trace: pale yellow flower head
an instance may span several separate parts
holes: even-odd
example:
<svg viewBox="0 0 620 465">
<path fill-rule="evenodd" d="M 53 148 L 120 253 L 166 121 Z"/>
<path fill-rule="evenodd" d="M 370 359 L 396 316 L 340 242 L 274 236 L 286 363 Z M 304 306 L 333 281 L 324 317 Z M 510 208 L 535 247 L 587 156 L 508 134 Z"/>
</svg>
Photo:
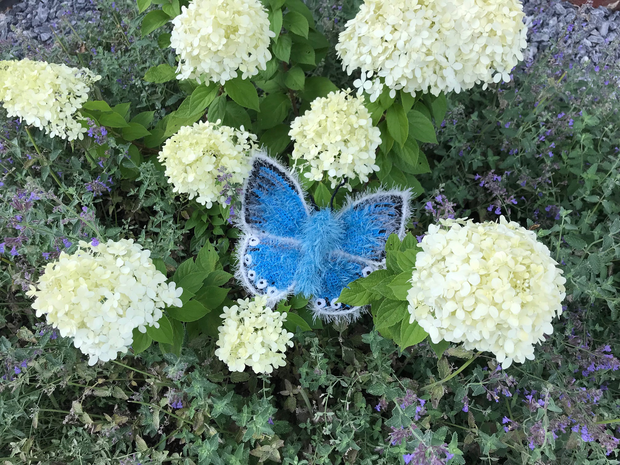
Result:
<svg viewBox="0 0 620 465">
<path fill-rule="evenodd" d="M 363 99 L 352 95 L 347 91 L 330 92 L 326 97 L 314 99 L 311 104 L 311 108 L 292 122 L 289 134 L 296 143 L 291 157 L 303 167 L 309 166 L 310 170 L 304 175 L 312 180 L 321 181 L 326 177 L 334 188 L 345 176 L 348 180 L 358 178 L 363 182 L 367 181 L 370 174 L 380 169 L 375 163 L 377 147 L 381 144 L 380 130 L 372 125 L 371 115 L 364 105 Z"/>
<path fill-rule="evenodd" d="M 70 140 L 81 139 L 87 130 L 79 123 L 86 120 L 77 113 L 87 99 L 92 84 L 102 78 L 87 69 L 71 68 L 67 66 L 24 59 L 20 61 L 0 61 L 0 100 L 9 117 L 18 117 L 26 121 L 27 125 L 33 125 L 43 130 L 51 137 L 57 136 Z"/>
<path fill-rule="evenodd" d="M 523 22 L 524 15 L 521 2 L 514 0 L 365 0 L 355 18 L 347 23 L 345 29 L 340 35 L 336 49 L 348 74 L 359 67 L 362 77 L 354 82 L 359 91 L 368 93 L 373 102 L 381 94 L 384 84 L 390 89 L 392 97 L 399 89 L 412 94 L 418 91 L 427 92 L 437 95 L 442 92 L 467 90 L 479 83 L 504 82 L 510 81 L 510 72 L 523 57 L 522 51 L 526 46 L 526 27 Z"/>
<path fill-rule="evenodd" d="M 192 0 L 187 7 L 183 6 L 181 14 L 172 20 L 174 26 L 170 41 L 179 58 L 177 79 L 194 79 L 214 82 L 222 84 L 240 74 L 243 79 L 256 75 L 261 70 L 265 70 L 267 61 L 272 58 L 269 50 L 270 38 L 276 36 L 269 28 L 268 14 L 259 0 Z"/>
<path fill-rule="evenodd" d="M 214 202 L 225 203 L 226 197 L 221 191 L 229 192 L 228 186 L 242 184 L 250 171 L 250 159 L 256 143 L 256 136 L 245 131 L 214 123 L 200 121 L 191 126 L 184 126 L 173 136 L 167 140 L 160 153 L 158 158 L 166 167 L 165 174 L 173 185 L 174 192 L 189 194 L 190 199 L 195 197 L 197 202 L 211 208 Z"/>
<path fill-rule="evenodd" d="M 493 352 L 505 369 L 514 361 L 521 363 L 534 357 L 534 345 L 544 340 L 544 335 L 553 333 L 552 319 L 562 313 L 562 302 L 565 296 L 565 279 L 546 246 L 537 241 L 536 234 L 513 222 L 509 222 L 502 216 L 499 222 L 475 223 L 471 220 L 440 220 L 442 225 L 431 225 L 419 246 L 424 250 L 416 255 L 416 264 L 408 297 L 411 322 L 417 321 L 435 343 L 443 340 L 463 343 L 464 348 Z"/>
<path fill-rule="evenodd" d="M 95 246 L 81 241 L 78 249 L 72 256 L 62 252 L 58 260 L 47 264 L 37 284 L 26 294 L 36 298 L 32 306 L 38 317 L 45 315 L 48 323 L 59 330 L 62 337 L 73 337 L 75 346 L 88 356 L 90 366 L 99 360 L 108 361 L 116 358 L 118 352 L 125 353 L 133 340 L 132 331 L 137 328 L 144 333 L 147 326 L 158 326 L 158 321 L 162 316 L 162 309 L 166 306 L 182 306 L 179 296 L 183 293 L 174 283 L 166 283 L 166 276 L 157 270 L 150 257 L 150 252 L 131 240 L 122 240 L 116 242 L 109 240 L 107 244 L 101 243 Z"/>
<path fill-rule="evenodd" d="M 231 371 L 244 371 L 246 366 L 251 367 L 255 373 L 271 373 L 274 368 L 285 366 L 285 357 L 284 352 L 293 345 L 292 339 L 293 334 L 286 331 L 283 326 L 286 316 L 267 307 L 267 296 L 256 296 L 254 300 L 246 299 L 237 299 L 237 305 L 223 308 L 224 313 L 220 315 L 224 320 L 223 325 L 219 327 L 219 337 L 215 354 L 219 359 L 226 363 Z"/>
</svg>

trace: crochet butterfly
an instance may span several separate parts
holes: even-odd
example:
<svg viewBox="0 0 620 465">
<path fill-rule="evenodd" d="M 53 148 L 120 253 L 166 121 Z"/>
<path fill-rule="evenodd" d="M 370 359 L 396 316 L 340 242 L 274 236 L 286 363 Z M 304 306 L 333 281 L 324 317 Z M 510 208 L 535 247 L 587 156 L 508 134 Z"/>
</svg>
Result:
<svg viewBox="0 0 620 465">
<path fill-rule="evenodd" d="M 385 244 L 390 234 L 395 233 L 402 239 L 405 233 L 405 226 L 409 213 L 410 192 L 394 190 L 370 194 L 354 200 L 350 198 L 342 210 L 335 212 L 328 208 L 309 207 L 299 182 L 286 168 L 264 154 L 259 152 L 252 160 L 251 171 L 243 190 L 241 219 L 239 226 L 243 233 L 237 253 L 239 262 L 238 277 L 249 292 L 255 295 L 266 295 L 271 306 L 291 294 L 301 294 L 310 299 L 311 307 L 315 315 L 325 320 L 353 319 L 359 316 L 362 307 L 351 307 L 337 301 L 342 290 L 351 282 L 385 266 Z"/>
</svg>

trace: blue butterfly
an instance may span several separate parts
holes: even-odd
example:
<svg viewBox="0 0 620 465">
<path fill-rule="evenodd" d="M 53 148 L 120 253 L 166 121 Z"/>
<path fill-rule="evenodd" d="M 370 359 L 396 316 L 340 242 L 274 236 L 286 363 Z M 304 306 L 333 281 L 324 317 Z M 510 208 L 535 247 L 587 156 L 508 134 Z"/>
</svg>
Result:
<svg viewBox="0 0 620 465">
<path fill-rule="evenodd" d="M 288 169 L 263 153 L 257 153 L 252 160 L 251 171 L 243 189 L 241 218 L 239 226 L 243 233 L 237 252 L 239 264 L 237 276 L 249 292 L 255 295 L 266 295 L 270 306 L 292 294 L 301 294 L 311 299 L 311 308 L 316 316 L 328 321 L 341 319 L 350 320 L 357 318 L 363 308 L 350 306 L 337 302 L 341 291 L 351 282 L 385 266 L 385 243 L 393 232 L 403 239 L 409 211 L 410 192 L 394 190 L 377 192 L 355 199 L 349 199 L 345 207 L 337 213 L 328 208 L 309 207 L 300 184 Z"/>
</svg>

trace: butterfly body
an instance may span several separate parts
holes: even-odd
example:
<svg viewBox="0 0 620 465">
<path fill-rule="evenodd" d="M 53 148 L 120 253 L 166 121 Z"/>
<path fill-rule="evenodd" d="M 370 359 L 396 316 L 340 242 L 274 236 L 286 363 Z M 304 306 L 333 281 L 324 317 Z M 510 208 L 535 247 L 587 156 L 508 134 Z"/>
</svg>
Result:
<svg viewBox="0 0 620 465">
<path fill-rule="evenodd" d="M 301 294 L 311 299 L 311 306 L 316 316 L 329 320 L 355 318 L 362 310 L 358 307 L 351 307 L 337 302 L 340 292 L 352 281 L 384 266 L 385 243 L 390 234 L 395 233 L 403 237 L 408 211 L 409 191 L 378 192 L 350 201 L 342 210 L 335 212 L 328 208 L 316 209 L 307 206 L 302 188 L 295 178 L 286 168 L 264 154 L 257 154 L 253 160 L 251 173 L 244 187 L 242 215 L 240 227 L 244 234 L 237 252 L 239 263 L 238 276 L 248 291 L 254 294 L 266 294 L 271 305 L 291 294 Z"/>
</svg>

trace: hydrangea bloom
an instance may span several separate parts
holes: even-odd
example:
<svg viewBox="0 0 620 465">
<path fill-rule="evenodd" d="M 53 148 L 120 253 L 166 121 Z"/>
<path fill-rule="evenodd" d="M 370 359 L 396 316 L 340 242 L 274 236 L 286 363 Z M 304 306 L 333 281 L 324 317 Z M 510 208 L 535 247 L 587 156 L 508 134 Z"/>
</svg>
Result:
<svg viewBox="0 0 620 465">
<path fill-rule="evenodd" d="M 267 296 L 256 296 L 254 300 L 246 299 L 237 299 L 237 305 L 223 308 L 224 313 L 220 315 L 224 320 L 223 325 L 219 327 L 219 338 L 217 342 L 219 348 L 214 352 L 218 358 L 227 364 L 231 371 L 243 371 L 248 365 L 257 373 L 271 373 L 274 368 L 286 365 L 284 353 L 287 347 L 293 345 L 291 340 L 294 335 L 281 328 L 287 315 L 274 311 L 267 306 Z"/>
<path fill-rule="evenodd" d="M 334 188 L 344 176 L 350 179 L 359 177 L 362 182 L 367 182 L 369 174 L 380 169 L 375 163 L 375 151 L 381 142 L 380 130 L 372 125 L 371 115 L 363 103 L 363 99 L 350 95 L 350 90 L 329 93 L 326 97 L 315 99 L 311 104 L 311 108 L 292 122 L 289 134 L 296 144 L 292 154 L 293 160 L 302 160 L 302 166 L 309 165 L 310 171 L 304 174 L 310 179 L 320 181 L 326 174 Z"/>
<path fill-rule="evenodd" d="M 171 45 L 179 56 L 178 79 L 204 79 L 222 84 L 238 75 L 239 70 L 243 79 L 256 75 L 261 70 L 265 70 L 267 61 L 272 58 L 269 50 L 270 38 L 276 36 L 269 28 L 269 21 L 267 13 L 259 0 L 193 0 L 188 7 L 183 6 L 181 14 L 172 20 L 174 27 L 170 38 Z"/>
<path fill-rule="evenodd" d="M 33 125 L 43 130 L 52 137 L 57 136 L 69 140 L 82 139 L 87 129 L 79 123 L 86 119 L 76 114 L 87 99 L 91 84 L 102 78 L 93 74 L 90 70 L 71 68 L 67 66 L 24 59 L 20 61 L 0 61 L 0 98 L 9 117 L 18 117 L 25 120 L 28 125 Z"/>
<path fill-rule="evenodd" d="M 422 249 L 416 256 L 416 267 L 412 279 L 413 286 L 408 293 L 411 322 L 417 321 L 435 343 L 440 341 L 463 342 L 465 348 L 493 352 L 505 369 L 514 361 L 521 363 L 534 357 L 534 344 L 545 339 L 543 334 L 552 334 L 552 319 L 563 312 L 561 303 L 565 296 L 565 280 L 546 246 L 536 240 L 536 235 L 514 222 L 509 222 L 502 216 L 499 223 L 475 223 L 471 220 L 441 220 L 441 225 L 431 225 L 427 234 L 419 245 Z"/>
<path fill-rule="evenodd" d="M 365 0 L 356 17 L 347 23 L 345 30 L 341 33 L 336 48 L 345 68 L 350 75 L 355 68 L 361 68 L 361 79 L 356 80 L 355 84 L 359 91 L 367 91 L 373 101 L 381 94 L 384 82 L 391 90 L 391 94 L 401 89 L 409 93 L 430 91 L 434 95 L 447 91 L 468 89 L 477 84 L 504 81 L 509 81 L 512 68 L 523 58 L 522 50 L 526 47 L 526 27 L 523 22 L 522 2 L 511 0 Z"/>
<path fill-rule="evenodd" d="M 46 265 L 45 270 L 36 287 L 32 286 L 27 295 L 37 298 L 32 306 L 36 311 L 37 316 L 46 315 L 47 322 L 59 330 L 62 337 L 73 337 L 75 346 L 90 357 L 89 364 L 93 366 L 98 360 L 107 361 L 116 358 L 118 352 L 125 353 L 133 340 L 132 331 L 137 328 L 144 333 L 149 325 L 158 326 L 158 321 L 162 316 L 162 309 L 166 306 L 181 306 L 180 296 L 183 289 L 175 287 L 175 283 L 166 283 L 166 276 L 157 270 L 150 257 L 150 252 L 131 240 L 121 240 L 117 242 L 109 240 L 106 244 L 100 243 L 93 245 L 80 240 L 78 251 L 71 255 L 61 252 L 59 259 Z"/>
<path fill-rule="evenodd" d="M 167 140 L 160 153 L 158 158 L 166 167 L 165 173 L 174 187 L 174 192 L 187 193 L 191 199 L 196 197 L 196 201 L 211 208 L 213 203 L 219 201 L 223 203 L 227 202 L 227 197 L 223 194 L 228 192 L 227 186 L 241 184 L 249 174 L 250 166 L 250 154 L 255 145 L 256 136 L 247 132 L 215 123 L 200 121 L 191 126 L 182 127 L 175 135 Z"/>
</svg>

